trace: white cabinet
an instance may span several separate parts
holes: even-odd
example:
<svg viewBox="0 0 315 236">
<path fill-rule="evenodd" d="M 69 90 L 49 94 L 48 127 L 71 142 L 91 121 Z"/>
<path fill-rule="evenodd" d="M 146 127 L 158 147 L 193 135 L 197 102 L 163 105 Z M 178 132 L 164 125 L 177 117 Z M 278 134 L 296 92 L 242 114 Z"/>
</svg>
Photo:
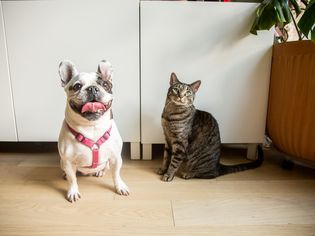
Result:
<svg viewBox="0 0 315 236">
<path fill-rule="evenodd" d="M 0 141 L 56 141 L 64 114 L 65 102 L 65 94 L 60 85 L 58 66 L 61 60 L 68 59 L 74 62 L 80 71 L 95 71 L 100 60 L 107 59 L 114 65 L 114 116 L 124 141 L 132 143 L 132 150 L 138 150 L 137 157 L 139 157 L 139 141 L 143 144 L 144 159 L 152 143 L 164 143 L 161 124 L 161 115 L 168 87 L 170 72 L 176 72 L 180 80 L 188 83 L 198 80 L 202 81 L 195 103 L 197 108 L 211 112 L 219 122 L 223 143 L 261 143 L 264 137 L 273 32 L 260 32 L 259 36 L 250 35 L 249 30 L 254 17 L 255 3 L 229 3 L 170 1 L 140 1 L 141 16 L 139 14 L 139 0 L 66 0 L 53 0 L 49 1 L 1 1 L 2 9 L 0 23 L 0 80 L 1 84 L 0 91 L 1 109 L 5 115 L 0 117 L 1 126 Z"/>
<path fill-rule="evenodd" d="M 142 131 L 141 141 L 144 145 L 144 159 L 148 154 L 146 144 L 159 143 L 164 143 L 161 124 L 161 115 L 164 105 L 171 72 L 176 72 L 180 80 L 187 83 L 201 79 L 202 83 L 196 96 L 195 105 L 198 109 L 205 110 L 213 114 L 217 119 L 220 126 L 222 143 L 262 143 L 264 137 L 272 47 L 273 41 L 273 32 L 260 32 L 258 36 L 250 35 L 249 31 L 254 18 L 255 3 L 225 3 L 199 2 L 141 1 L 141 8 L 141 127 Z"/>
<path fill-rule="evenodd" d="M 0 1 L 0 106 L 1 110 L 0 121 L 0 141 L 17 141 L 17 136 L 15 126 L 14 110 L 11 91 L 11 86 L 10 82 L 9 69 L 7 58 L 7 54 L 5 36 L 3 17 L 2 6 Z"/>
<path fill-rule="evenodd" d="M 113 64 L 114 72 L 114 101 L 113 108 L 114 116 L 124 141 L 129 142 L 140 142 L 139 63 L 139 0 L 92 0 L 88 1 L 76 0 L 63 1 L 59 0 L 49 1 L 2 1 L 9 59 L 19 141 L 56 141 L 58 136 L 64 114 L 65 102 L 65 95 L 60 83 L 58 72 L 58 65 L 61 60 L 66 59 L 72 60 L 80 71 L 96 71 L 98 63 L 103 59 L 109 60 Z"/>
</svg>

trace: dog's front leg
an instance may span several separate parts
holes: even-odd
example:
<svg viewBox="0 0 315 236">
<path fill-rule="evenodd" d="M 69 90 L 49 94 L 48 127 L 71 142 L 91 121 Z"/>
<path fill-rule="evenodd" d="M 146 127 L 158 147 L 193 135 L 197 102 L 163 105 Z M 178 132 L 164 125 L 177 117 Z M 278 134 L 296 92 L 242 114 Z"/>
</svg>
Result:
<svg viewBox="0 0 315 236">
<path fill-rule="evenodd" d="M 69 185 L 67 196 L 67 198 L 70 202 L 77 201 L 81 196 L 80 192 L 79 192 L 76 175 L 76 170 L 75 166 L 72 165 L 71 162 L 67 160 L 68 161 L 63 161 L 63 169 L 65 172 Z"/>
<path fill-rule="evenodd" d="M 112 175 L 116 190 L 118 194 L 126 196 L 129 195 L 129 190 L 127 186 L 121 178 L 120 175 L 120 170 L 122 165 L 122 161 L 121 157 L 111 160 L 111 162 L 112 168 L 111 166 Z"/>
</svg>

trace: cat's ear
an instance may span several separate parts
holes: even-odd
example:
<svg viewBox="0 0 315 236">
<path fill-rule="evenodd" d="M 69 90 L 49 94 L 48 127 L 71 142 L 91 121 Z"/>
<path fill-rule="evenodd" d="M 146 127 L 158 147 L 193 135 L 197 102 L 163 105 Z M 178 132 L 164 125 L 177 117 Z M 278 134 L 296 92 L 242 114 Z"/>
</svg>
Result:
<svg viewBox="0 0 315 236">
<path fill-rule="evenodd" d="M 170 86 L 171 86 L 175 84 L 180 82 L 177 77 L 175 73 L 173 72 L 172 71 L 170 78 Z"/>
<path fill-rule="evenodd" d="M 194 92 L 195 94 L 197 92 L 201 84 L 201 81 L 199 80 L 191 84 L 190 85 L 190 86 Z"/>
</svg>

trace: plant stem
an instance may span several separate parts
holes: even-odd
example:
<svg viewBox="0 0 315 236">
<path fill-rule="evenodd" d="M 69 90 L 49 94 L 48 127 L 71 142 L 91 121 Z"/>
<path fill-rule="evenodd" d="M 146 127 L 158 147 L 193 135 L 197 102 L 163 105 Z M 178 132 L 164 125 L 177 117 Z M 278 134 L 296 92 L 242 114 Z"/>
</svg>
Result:
<svg viewBox="0 0 315 236">
<path fill-rule="evenodd" d="M 290 12 L 294 25 L 299 37 L 299 40 L 302 40 L 302 36 L 297 26 L 296 20 L 295 19 L 291 11 Z"/>
<path fill-rule="evenodd" d="M 308 4 L 308 1 L 306 0 L 301 0 L 301 1 L 305 6 L 305 8 Z"/>
</svg>

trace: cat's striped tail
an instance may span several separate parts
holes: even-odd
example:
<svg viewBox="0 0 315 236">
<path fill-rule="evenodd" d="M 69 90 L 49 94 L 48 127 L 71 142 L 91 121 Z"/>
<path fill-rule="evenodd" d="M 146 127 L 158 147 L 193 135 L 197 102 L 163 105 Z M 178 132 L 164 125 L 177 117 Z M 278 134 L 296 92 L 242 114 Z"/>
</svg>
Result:
<svg viewBox="0 0 315 236">
<path fill-rule="evenodd" d="M 253 162 L 239 164 L 235 165 L 225 165 L 220 163 L 219 176 L 231 173 L 233 173 L 256 168 L 262 165 L 264 159 L 263 152 L 261 145 L 258 145 L 257 150 L 257 160 L 251 161 Z"/>
</svg>

